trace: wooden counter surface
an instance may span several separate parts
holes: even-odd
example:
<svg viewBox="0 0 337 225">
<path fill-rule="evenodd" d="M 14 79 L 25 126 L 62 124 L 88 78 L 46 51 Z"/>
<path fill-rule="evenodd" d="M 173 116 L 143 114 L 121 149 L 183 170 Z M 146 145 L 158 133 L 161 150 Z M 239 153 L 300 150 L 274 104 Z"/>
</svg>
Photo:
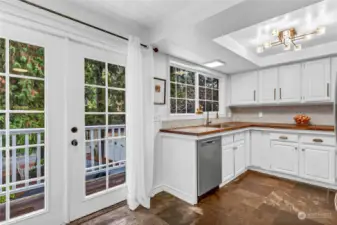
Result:
<svg viewBox="0 0 337 225">
<path fill-rule="evenodd" d="M 228 122 L 226 123 L 216 124 L 212 124 L 207 127 L 205 126 L 200 126 L 186 127 L 167 129 L 161 129 L 160 132 L 187 135 L 200 136 L 223 132 L 252 127 L 281 129 L 298 130 L 326 131 L 331 132 L 335 131 L 334 130 L 334 126 L 321 125 L 317 125 L 299 126 L 295 124 L 273 123 L 261 123 L 239 122 Z"/>
</svg>

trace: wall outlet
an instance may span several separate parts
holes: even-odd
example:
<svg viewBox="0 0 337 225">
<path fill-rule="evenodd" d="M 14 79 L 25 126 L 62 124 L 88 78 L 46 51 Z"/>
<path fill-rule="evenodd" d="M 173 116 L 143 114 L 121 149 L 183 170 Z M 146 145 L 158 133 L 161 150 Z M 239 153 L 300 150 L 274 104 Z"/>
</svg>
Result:
<svg viewBox="0 0 337 225">
<path fill-rule="evenodd" d="M 263 117 L 263 113 L 261 112 L 259 112 L 258 115 L 259 118 L 262 118 Z"/>
</svg>

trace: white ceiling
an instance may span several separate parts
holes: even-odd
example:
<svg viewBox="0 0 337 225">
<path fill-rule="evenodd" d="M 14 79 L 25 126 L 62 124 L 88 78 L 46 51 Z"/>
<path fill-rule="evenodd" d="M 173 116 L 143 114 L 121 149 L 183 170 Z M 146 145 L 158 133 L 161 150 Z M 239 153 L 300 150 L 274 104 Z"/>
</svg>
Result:
<svg viewBox="0 0 337 225">
<path fill-rule="evenodd" d="M 98 12 L 109 16 L 109 15 L 113 14 L 129 19 L 131 19 L 143 26 L 150 28 L 154 26 L 163 20 L 167 18 L 172 16 L 179 11 L 183 11 L 189 7 L 193 4 L 197 3 L 199 1 L 187 0 L 175 0 L 171 1 L 165 0 L 67 0 L 79 4 L 84 7 Z"/>
<path fill-rule="evenodd" d="M 222 36 L 221 36 L 213 40 L 223 47 L 224 47 L 260 66 L 268 66 L 280 63 L 284 63 L 295 60 L 301 60 L 314 57 L 318 57 L 323 52 L 325 54 L 332 54 L 337 53 L 337 49 L 330 46 L 336 46 L 337 36 L 337 0 L 327 0 L 323 1 L 271 19 L 262 22 Z M 275 40 L 271 33 L 273 29 L 284 30 L 294 27 L 299 35 L 315 31 L 318 27 L 325 27 L 327 32 L 323 35 L 312 35 L 310 40 L 302 40 L 295 42 L 302 45 L 302 49 L 300 52 L 288 51 L 284 51 L 282 46 L 274 47 L 266 50 L 262 53 L 257 53 L 257 46 L 260 46 L 269 41 Z M 322 51 L 323 47 L 327 50 Z"/>
<path fill-rule="evenodd" d="M 330 45 L 335 37 L 327 35 L 333 33 L 329 27 L 326 36 L 303 44 L 305 51 L 293 53 L 291 57 L 280 57 L 276 50 L 260 55 L 256 54 L 255 42 L 263 41 L 264 36 L 259 34 L 268 33 L 265 27 L 269 24 L 275 24 L 275 26 L 286 27 L 290 24 L 301 24 L 307 20 L 306 15 L 311 11 L 313 22 L 322 9 L 313 4 L 323 0 L 61 0 L 71 2 L 81 7 L 101 15 L 115 20 L 117 16 L 133 21 L 148 30 L 149 36 L 148 43 L 159 47 L 160 51 L 198 64 L 202 64 L 216 59 L 226 62 L 225 66 L 216 68 L 219 72 L 232 73 L 254 69 L 264 66 L 284 62 L 284 58 L 288 60 L 297 60 L 304 56 L 304 52 L 309 57 L 315 57 L 330 53 L 336 48 L 329 48 L 330 52 L 322 51 L 322 44 Z M 336 8 L 336 0 L 325 0 L 326 4 L 325 9 L 327 13 L 333 13 L 332 8 Z M 337 27 L 334 20 L 330 25 L 334 27 L 337 33 Z M 309 46 L 321 46 L 315 50 Z M 308 5 L 313 8 L 311 10 L 305 9 Z M 300 30 L 305 28 L 301 27 L 296 28 Z"/>
</svg>

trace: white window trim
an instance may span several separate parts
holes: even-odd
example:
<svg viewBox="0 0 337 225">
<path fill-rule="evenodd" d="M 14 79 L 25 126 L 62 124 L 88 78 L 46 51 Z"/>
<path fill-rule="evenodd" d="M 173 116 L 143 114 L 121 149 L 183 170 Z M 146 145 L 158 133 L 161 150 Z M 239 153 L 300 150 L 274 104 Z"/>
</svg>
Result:
<svg viewBox="0 0 337 225">
<path fill-rule="evenodd" d="M 167 71 L 168 76 L 167 78 L 169 82 L 167 82 L 168 97 L 167 106 L 168 104 L 167 111 L 167 119 L 161 119 L 165 121 L 176 120 L 185 120 L 202 119 L 206 118 L 206 113 L 201 114 L 189 113 L 174 113 L 176 114 L 171 113 L 171 106 L 170 101 L 171 97 L 170 86 L 171 83 L 170 78 L 170 68 L 171 66 L 190 71 L 195 73 L 195 88 L 196 94 L 195 92 L 196 109 L 199 105 L 199 74 L 204 75 L 202 76 L 209 77 L 219 79 L 219 110 L 218 112 L 214 112 L 209 112 L 210 118 L 214 118 L 216 115 L 218 113 L 219 117 L 224 117 L 226 114 L 225 105 L 225 97 L 224 95 L 226 87 L 225 83 L 228 75 L 217 72 L 209 70 L 197 65 L 193 65 L 187 62 L 181 62 L 181 60 L 173 59 L 175 60 L 169 60 Z"/>
</svg>

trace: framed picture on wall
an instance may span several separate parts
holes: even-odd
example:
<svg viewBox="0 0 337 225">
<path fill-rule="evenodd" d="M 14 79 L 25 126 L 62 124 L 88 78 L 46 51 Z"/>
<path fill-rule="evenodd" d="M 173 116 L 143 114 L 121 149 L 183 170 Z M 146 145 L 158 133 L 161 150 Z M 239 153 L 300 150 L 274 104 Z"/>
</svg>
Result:
<svg viewBox="0 0 337 225">
<path fill-rule="evenodd" d="M 166 103 L 166 79 L 154 78 L 154 104 L 161 105 L 165 105 Z"/>
</svg>

